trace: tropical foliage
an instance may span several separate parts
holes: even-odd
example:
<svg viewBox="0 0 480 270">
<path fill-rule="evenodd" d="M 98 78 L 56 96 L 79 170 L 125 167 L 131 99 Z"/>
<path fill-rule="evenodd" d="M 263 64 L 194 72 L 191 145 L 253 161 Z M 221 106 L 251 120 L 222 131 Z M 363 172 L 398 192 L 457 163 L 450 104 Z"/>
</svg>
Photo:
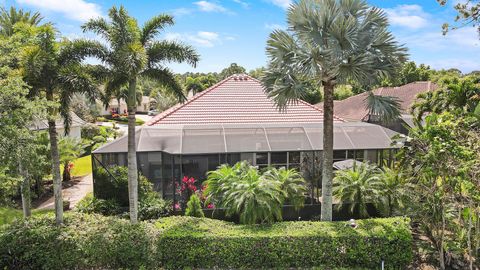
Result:
<svg viewBox="0 0 480 270">
<path fill-rule="evenodd" d="M 191 47 L 175 41 L 159 41 L 155 39 L 164 28 L 175 23 L 170 15 L 158 15 L 145 22 L 144 27 L 139 27 L 136 19 L 128 15 L 124 7 L 112 7 L 109 11 L 110 21 L 100 18 L 91 20 L 82 26 L 84 31 L 90 31 L 102 37 L 108 42 L 110 46 L 91 46 L 90 50 L 106 65 L 96 71 L 97 75 L 105 81 L 105 96 L 109 97 L 117 95 L 123 87 L 127 89 L 128 125 L 128 149 L 130 218 L 133 223 L 137 222 L 138 210 L 138 182 L 135 140 L 135 116 L 138 78 L 145 77 L 158 82 L 165 86 L 181 100 L 185 98 L 184 94 L 174 75 L 165 65 L 169 62 L 188 63 L 194 67 L 200 58 L 195 50 Z"/>
<path fill-rule="evenodd" d="M 187 209 L 186 207 L 185 214 L 186 216 L 199 217 L 204 217 L 204 214 L 202 208 L 202 204 L 200 199 L 197 194 L 192 194 L 187 204 Z"/>
<path fill-rule="evenodd" d="M 365 105 L 368 112 L 368 117 L 367 121 L 372 122 L 387 123 L 387 124 L 399 119 L 401 115 L 401 111 L 400 102 L 399 98 L 390 96 L 375 95 L 372 91 L 369 91 L 367 96 L 365 99 Z"/>
<path fill-rule="evenodd" d="M 204 195 L 208 204 L 211 202 L 218 208 L 225 208 L 227 216 L 238 215 L 241 223 L 247 224 L 262 223 L 270 223 L 277 220 L 282 220 L 282 207 L 285 202 L 292 203 L 297 210 L 302 207 L 304 203 L 304 195 L 306 191 L 305 181 L 295 170 L 277 169 L 269 169 L 262 174 L 256 167 L 250 165 L 246 162 L 239 162 L 233 166 L 225 165 L 220 166 L 217 170 L 209 172 L 205 186 Z"/>
<path fill-rule="evenodd" d="M 369 6 L 366 2 L 361 0 L 349 1 L 325 0 L 316 1 L 310 0 L 303 0 L 294 3 L 288 11 L 287 20 L 290 31 L 276 30 L 271 34 L 267 44 L 267 54 L 269 58 L 269 63 L 263 79 L 267 92 L 280 108 L 284 108 L 290 103 L 302 98 L 305 94 L 303 85 L 304 81 L 314 81 L 324 89 L 324 101 L 323 105 L 324 117 L 322 192 L 322 220 L 332 220 L 333 139 L 333 94 L 335 86 L 340 83 L 347 83 L 351 80 L 367 84 L 382 77 L 394 74 L 406 57 L 406 49 L 398 44 L 388 29 L 388 21 L 385 12 L 377 8 Z"/>
</svg>

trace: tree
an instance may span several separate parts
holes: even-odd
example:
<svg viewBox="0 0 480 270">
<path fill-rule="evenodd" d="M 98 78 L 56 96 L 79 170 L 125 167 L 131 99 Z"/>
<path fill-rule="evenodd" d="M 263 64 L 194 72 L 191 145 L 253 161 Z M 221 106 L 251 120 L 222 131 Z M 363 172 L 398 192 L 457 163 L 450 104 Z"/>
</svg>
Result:
<svg viewBox="0 0 480 270">
<path fill-rule="evenodd" d="M 396 75 L 389 79 L 385 79 L 381 82 L 381 86 L 399 86 L 418 81 L 426 81 L 430 80 L 432 75 L 435 71 L 430 69 L 430 66 L 423 64 L 417 66 L 415 62 L 410 61 L 403 64 L 403 65 L 399 71 Z"/>
<path fill-rule="evenodd" d="M 286 194 L 285 198 L 285 202 L 293 205 L 296 210 L 303 208 L 305 200 L 305 194 L 307 191 L 306 182 L 302 176 L 299 172 L 293 169 L 288 170 L 283 167 L 279 169 L 273 168 L 266 171 L 263 175 L 268 181 L 279 181 L 281 190 L 283 190 Z"/>
<path fill-rule="evenodd" d="M 368 111 L 368 122 L 390 123 L 400 118 L 401 114 L 400 100 L 396 97 L 388 96 L 375 95 L 372 91 L 369 91 L 367 96 L 365 99 L 365 106 Z"/>
<path fill-rule="evenodd" d="M 382 186 L 382 181 L 380 177 L 381 173 L 377 167 L 364 163 L 358 166 L 355 166 L 351 169 L 337 171 L 334 180 L 333 194 L 340 202 L 338 205 L 339 208 L 349 205 L 349 211 L 354 214 L 356 214 L 363 218 L 369 217 L 369 214 L 367 210 L 367 204 L 374 204 L 378 203 Z"/>
<path fill-rule="evenodd" d="M 360 0 L 345 1 L 333 0 L 301 0 L 291 6 L 288 12 L 288 19 L 289 31 L 277 30 L 270 34 L 267 44 L 267 53 L 269 57 L 269 63 L 263 79 L 268 94 L 283 110 L 290 103 L 302 98 L 305 94 L 302 82 L 310 80 L 316 82 L 319 87 L 323 86 L 324 98 L 323 118 L 324 128 L 323 141 L 324 149 L 323 153 L 322 192 L 322 220 L 332 220 L 333 142 L 333 90 L 337 84 L 346 84 L 350 80 L 366 83 L 370 83 L 382 76 L 387 76 L 394 73 L 406 57 L 406 49 L 398 44 L 387 28 L 388 24 L 387 17 L 383 11 L 377 8 L 368 6 L 367 2 Z"/>
<path fill-rule="evenodd" d="M 475 26 L 480 33 L 480 24 L 479 26 L 480 18 L 480 2 L 477 0 L 466 0 L 462 1 L 457 1 L 454 7 L 457 12 L 455 19 L 455 23 L 462 22 L 457 25 L 451 25 L 445 22 L 442 26 L 443 32 L 445 34 L 450 30 L 455 30 L 464 26 L 469 25 Z M 446 0 L 436 0 L 440 5 L 444 6 L 449 2 Z"/>
<path fill-rule="evenodd" d="M 469 76 L 464 78 L 447 81 L 445 86 L 433 92 L 428 92 L 419 94 L 416 101 L 412 107 L 412 112 L 418 122 L 421 122 L 422 118 L 428 113 L 431 113 L 454 112 L 461 115 L 467 115 L 467 114 L 480 116 L 480 80 L 474 76 Z"/>
<path fill-rule="evenodd" d="M 42 99 L 36 99 L 32 100 L 28 99 L 28 87 L 18 75 L 4 66 L 0 71 L 0 148 L 1 180 L 10 180 L 7 182 L 14 183 L 20 182 L 23 214 L 26 218 L 31 215 L 30 206 L 30 181 L 37 157 L 35 153 L 37 146 L 34 133 L 30 130 L 31 123 L 34 119 L 43 115 Z M 13 186 L 18 187 L 15 183 Z"/>
<path fill-rule="evenodd" d="M 136 224 L 138 213 L 138 177 L 135 141 L 135 123 L 137 82 L 140 77 L 145 77 L 158 82 L 167 88 L 181 100 L 185 99 L 184 94 L 173 73 L 165 67 L 165 63 L 172 62 L 186 62 L 194 67 L 199 60 L 199 56 L 192 47 L 173 41 L 158 41 L 154 38 L 167 26 L 174 24 L 173 18 L 168 15 L 159 15 L 152 18 L 145 23 L 140 29 L 135 18 L 130 16 L 122 5 L 120 8 L 112 7 L 109 11 L 109 22 L 102 18 L 92 19 L 82 26 L 83 31 L 92 31 L 106 40 L 109 46 L 97 52 L 97 57 L 104 62 L 105 66 L 99 73 L 106 80 L 105 91 L 106 95 L 110 96 L 123 87 L 128 87 L 127 105 L 128 109 L 128 153 L 130 221 Z"/>
<path fill-rule="evenodd" d="M 236 63 L 232 63 L 229 67 L 223 69 L 220 73 L 221 80 L 222 79 L 224 79 L 232 75 L 237 74 L 242 74 L 246 73 L 246 69 Z"/>
<path fill-rule="evenodd" d="M 10 36 L 14 34 L 14 26 L 20 22 L 35 26 L 39 24 L 43 18 L 40 13 L 36 12 L 32 14 L 30 11 L 25 11 L 22 9 L 17 9 L 13 6 L 8 10 L 3 7 L 0 8 L 0 35 L 6 36 Z"/>
<path fill-rule="evenodd" d="M 386 209 L 386 216 L 391 216 L 395 214 L 399 210 L 404 210 L 406 201 L 408 196 L 407 193 L 409 186 L 400 170 L 383 167 L 380 177 L 382 181 L 381 190 L 380 194 L 384 202 L 384 205 Z"/>
<path fill-rule="evenodd" d="M 63 166 L 63 172 L 62 181 L 71 181 L 71 167 L 71 162 L 79 157 L 83 152 L 83 146 L 80 141 L 74 138 L 68 137 L 62 137 L 59 141 L 59 149 L 60 161 Z"/>
<path fill-rule="evenodd" d="M 93 48 L 98 47 L 99 43 L 81 40 L 71 42 L 66 40 L 59 42 L 57 41 L 56 30 L 50 25 L 44 25 L 35 30 L 34 39 L 33 44 L 25 49 L 22 56 L 21 67 L 21 71 L 25 81 L 31 86 L 30 96 L 36 96 L 44 93 L 49 105 L 48 112 L 48 120 L 54 192 L 56 223 L 60 225 L 63 221 L 63 202 L 61 188 L 60 163 L 60 159 L 56 126 L 58 111 L 64 120 L 65 132 L 68 133 L 71 123 L 70 108 L 72 96 L 76 93 L 85 93 L 94 100 L 97 90 L 96 84 L 81 63 L 83 59 L 91 54 Z"/>
</svg>

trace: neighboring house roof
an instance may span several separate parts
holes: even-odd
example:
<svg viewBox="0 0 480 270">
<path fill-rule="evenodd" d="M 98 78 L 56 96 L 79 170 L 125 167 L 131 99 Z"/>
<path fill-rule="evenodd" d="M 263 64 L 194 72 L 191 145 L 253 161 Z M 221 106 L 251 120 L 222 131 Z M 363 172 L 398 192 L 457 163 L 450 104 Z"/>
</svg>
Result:
<svg viewBox="0 0 480 270">
<path fill-rule="evenodd" d="M 48 120 L 37 120 L 32 124 L 31 129 L 34 130 L 44 130 L 48 129 Z M 69 112 L 72 119 L 71 128 L 73 127 L 77 127 L 82 126 L 86 124 L 86 122 L 73 112 Z M 60 116 L 56 121 L 56 129 L 60 129 L 64 128 L 64 119 Z"/>
<path fill-rule="evenodd" d="M 418 94 L 436 90 L 439 86 L 429 81 L 421 81 L 419 82 L 414 82 L 398 87 L 383 87 L 372 90 L 375 95 L 390 96 L 397 97 L 400 102 L 402 113 L 409 114 L 410 107 L 412 106 Z M 335 115 L 349 121 L 361 121 L 364 117 L 368 115 L 368 111 L 366 108 L 365 98 L 369 95 L 365 92 L 348 98 L 344 100 L 334 102 L 334 111 Z M 318 103 L 316 106 L 323 109 L 323 103 Z"/>
<path fill-rule="evenodd" d="M 158 115 L 146 124 L 150 126 L 154 125 L 179 124 L 237 124 L 260 123 L 322 123 L 323 119 L 323 110 L 307 103 L 303 101 L 288 105 L 285 111 L 279 111 L 274 102 L 267 95 L 261 82 L 247 75 L 241 74 L 241 75 L 236 74 L 227 78 L 215 85 L 195 95 L 182 104 L 179 104 L 169 109 Z M 342 118 L 334 117 L 335 122 L 343 122 Z"/>
</svg>

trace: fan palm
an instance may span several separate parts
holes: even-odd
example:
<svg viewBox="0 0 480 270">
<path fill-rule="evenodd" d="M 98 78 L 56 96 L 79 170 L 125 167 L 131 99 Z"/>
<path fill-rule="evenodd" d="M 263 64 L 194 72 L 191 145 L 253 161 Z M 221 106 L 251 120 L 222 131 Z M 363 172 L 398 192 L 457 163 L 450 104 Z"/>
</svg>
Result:
<svg viewBox="0 0 480 270">
<path fill-rule="evenodd" d="M 399 98 L 390 96 L 386 96 L 376 95 L 371 91 L 369 91 L 367 96 L 365 99 L 366 103 L 365 105 L 368 112 L 368 121 L 373 121 L 383 123 L 390 123 L 400 118 L 401 113 L 400 102 Z"/>
<path fill-rule="evenodd" d="M 33 13 L 33 14 L 29 11 L 25 12 L 22 8 L 17 10 L 15 7 L 12 7 L 8 10 L 1 6 L 0 11 L 0 35 L 9 36 L 13 35 L 14 31 L 14 25 L 19 22 L 26 23 L 35 26 L 39 24 L 43 18 L 38 12 Z"/>
<path fill-rule="evenodd" d="M 199 60 L 199 56 L 192 47 L 173 41 L 158 41 L 154 39 L 165 27 L 174 23 L 172 17 L 168 15 L 161 15 L 153 17 L 140 28 L 134 18 L 128 15 L 124 7 L 112 7 L 109 11 L 109 22 L 102 18 L 92 19 L 82 26 L 84 31 L 91 31 L 97 34 L 107 41 L 109 46 L 98 52 L 97 57 L 105 63 L 105 68 L 98 73 L 106 80 L 105 90 L 106 96 L 111 96 L 120 89 L 124 87 L 128 88 L 127 106 L 128 110 L 128 166 L 130 217 L 132 223 L 137 222 L 138 210 L 138 177 L 135 142 L 136 84 L 139 77 L 146 77 L 165 86 L 181 100 L 185 99 L 182 89 L 176 80 L 173 73 L 163 65 L 168 62 L 186 62 L 194 67 Z"/>
<path fill-rule="evenodd" d="M 302 82 L 309 81 L 314 81 L 317 87 L 323 87 L 324 92 L 323 127 L 324 132 L 323 136 L 322 201 L 322 220 L 332 220 L 333 141 L 333 91 L 336 85 L 353 81 L 367 84 L 381 76 L 388 76 L 395 72 L 406 58 L 406 49 L 398 44 L 388 29 L 388 23 L 386 13 L 380 9 L 369 6 L 364 0 L 300 0 L 288 9 L 288 31 L 276 30 L 270 34 L 266 50 L 269 57 L 269 63 L 266 71 L 262 79 L 266 87 L 266 91 L 282 110 L 289 104 L 305 96 L 305 88 Z"/>
<path fill-rule="evenodd" d="M 351 169 L 337 171 L 334 180 L 333 194 L 340 202 L 338 206 L 340 208 L 349 205 L 349 211 L 362 217 L 368 217 L 367 206 L 368 203 L 375 203 L 379 199 L 382 186 L 382 181 L 380 175 L 380 170 L 376 167 L 365 163 L 358 166 L 356 166 Z"/>
<path fill-rule="evenodd" d="M 81 61 L 91 53 L 98 45 L 98 43 L 80 40 L 71 42 L 67 41 L 58 42 L 55 29 L 50 25 L 42 25 L 36 30 L 33 44 L 25 48 L 21 60 L 21 71 L 25 80 L 31 87 L 30 95 L 34 96 L 44 93 L 46 98 L 49 102 L 48 117 L 48 124 L 50 144 L 50 150 L 52 161 L 53 187 L 54 189 L 56 221 L 58 225 L 63 222 L 63 207 L 61 187 L 60 166 L 60 161 L 56 125 L 56 121 L 59 111 L 64 120 L 65 134 L 69 132 L 71 122 L 70 109 L 71 99 L 75 93 L 85 93 L 94 101 L 97 92 L 97 88 L 91 76 L 87 73 L 85 68 L 81 65 Z"/>
</svg>

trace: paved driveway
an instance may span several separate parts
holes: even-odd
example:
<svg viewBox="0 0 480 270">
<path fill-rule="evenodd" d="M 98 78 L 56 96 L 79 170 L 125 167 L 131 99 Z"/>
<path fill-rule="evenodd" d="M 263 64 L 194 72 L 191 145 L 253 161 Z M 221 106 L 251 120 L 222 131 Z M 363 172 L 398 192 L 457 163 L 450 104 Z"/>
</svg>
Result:
<svg viewBox="0 0 480 270">
<path fill-rule="evenodd" d="M 83 177 L 79 180 L 74 182 L 70 187 L 63 188 L 62 192 L 64 201 L 70 201 L 70 209 L 73 209 L 80 200 L 86 196 L 89 192 L 93 192 L 93 182 L 92 173 Z M 40 204 L 36 209 L 54 209 L 54 196 L 45 201 Z"/>
</svg>

